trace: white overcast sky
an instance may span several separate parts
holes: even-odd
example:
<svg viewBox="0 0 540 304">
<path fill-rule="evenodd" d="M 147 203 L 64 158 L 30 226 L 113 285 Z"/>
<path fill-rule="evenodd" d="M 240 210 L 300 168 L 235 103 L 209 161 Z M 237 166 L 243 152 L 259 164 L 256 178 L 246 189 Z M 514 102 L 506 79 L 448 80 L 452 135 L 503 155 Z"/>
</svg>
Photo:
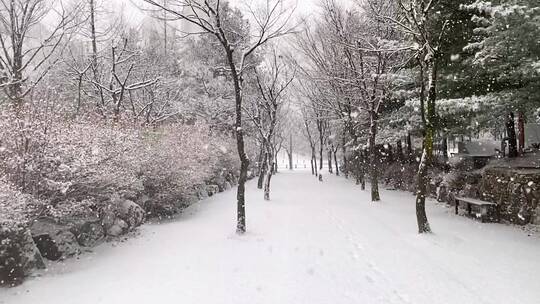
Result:
<svg viewBox="0 0 540 304">
<path fill-rule="evenodd" d="M 137 5 L 141 6 L 145 4 L 143 0 L 104 0 L 104 2 L 108 2 L 114 5 L 116 9 L 121 9 L 119 8 L 124 7 L 124 11 L 126 16 L 134 21 L 142 19 L 144 15 L 144 12 L 141 12 L 137 7 Z M 296 12 L 298 16 L 307 16 L 314 13 L 317 10 L 318 6 L 317 4 L 319 0 L 284 0 L 292 5 L 296 5 Z M 251 2 L 264 1 L 262 0 L 230 0 L 231 3 L 240 2 Z"/>
</svg>

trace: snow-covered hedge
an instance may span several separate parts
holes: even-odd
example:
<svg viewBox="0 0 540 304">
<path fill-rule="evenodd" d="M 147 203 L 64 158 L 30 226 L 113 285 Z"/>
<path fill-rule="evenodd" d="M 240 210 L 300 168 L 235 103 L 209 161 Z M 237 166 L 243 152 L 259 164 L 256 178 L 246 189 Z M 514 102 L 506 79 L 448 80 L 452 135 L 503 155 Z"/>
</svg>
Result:
<svg viewBox="0 0 540 304">
<path fill-rule="evenodd" d="M 57 217 L 95 214 L 101 206 L 110 202 L 110 198 L 116 195 L 135 201 L 144 195 L 165 202 L 177 201 L 222 172 L 236 172 L 238 168 L 231 137 L 213 134 L 207 126 L 198 124 L 192 125 L 175 124 L 162 127 L 143 127 L 107 122 L 79 120 L 68 120 L 57 117 L 46 119 L 34 119 L 29 115 L 22 119 L 5 111 L 0 119 L 0 174 L 4 179 L 3 187 L 10 187 L 46 203 L 47 207 L 41 210 L 41 215 Z M 20 204 L 12 202 L 3 207 L 14 211 Z M 7 192 L 0 188 L 0 193 Z"/>
</svg>

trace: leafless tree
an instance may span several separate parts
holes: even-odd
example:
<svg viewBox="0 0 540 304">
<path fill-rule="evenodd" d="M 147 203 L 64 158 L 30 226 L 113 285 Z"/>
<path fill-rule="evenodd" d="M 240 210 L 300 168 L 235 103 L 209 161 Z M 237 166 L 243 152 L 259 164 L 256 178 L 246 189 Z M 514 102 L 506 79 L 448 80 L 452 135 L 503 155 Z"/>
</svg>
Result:
<svg viewBox="0 0 540 304">
<path fill-rule="evenodd" d="M 377 136 L 379 119 L 384 103 L 391 101 L 393 91 L 399 83 L 396 79 L 405 59 L 402 52 L 405 48 L 400 45 L 398 40 L 400 32 L 373 16 L 394 14 L 397 9 L 393 1 L 377 1 L 367 0 L 359 1 L 362 8 L 361 12 L 344 10 L 335 0 L 326 0 L 322 2 L 324 14 L 315 31 L 307 31 L 299 39 L 299 47 L 312 64 L 306 72 L 313 81 L 317 82 L 319 90 L 314 98 L 317 102 L 317 108 L 324 112 L 324 116 L 331 115 L 342 121 L 350 136 L 354 153 L 353 158 L 356 174 L 364 184 L 363 153 L 360 153 L 360 143 L 359 133 L 367 133 L 366 145 L 369 149 L 369 167 L 372 201 L 380 201 L 378 186 L 378 165 Z M 319 119 L 319 132 L 322 136 L 325 126 Z M 321 157 L 322 148 L 325 143 L 321 141 Z M 359 121 L 360 117 L 366 121 Z"/>
<path fill-rule="evenodd" d="M 222 46 L 225 58 L 229 66 L 229 73 L 232 79 L 235 94 L 236 134 L 238 152 L 241 164 L 241 169 L 237 194 L 237 233 L 241 234 L 246 231 L 245 196 L 245 185 L 249 163 L 245 148 L 242 115 L 244 80 L 245 73 L 249 70 L 249 59 L 255 52 L 269 41 L 291 33 L 294 28 L 290 22 L 294 10 L 285 5 L 285 0 L 268 0 L 259 8 L 248 6 L 247 10 L 253 22 L 253 29 L 247 35 L 233 31 L 232 21 L 227 17 L 227 13 L 224 9 L 224 2 L 219 0 L 198 1 L 194 0 L 170 0 L 165 7 L 161 2 L 151 0 L 142 0 L 158 10 L 163 10 L 169 13 L 169 17 L 184 21 L 197 27 L 201 34 L 209 34 L 216 38 Z M 245 37 L 236 37 L 240 34 Z"/>
<path fill-rule="evenodd" d="M 135 68 L 136 57 L 139 55 L 138 52 L 130 50 L 128 47 L 128 37 L 123 37 L 119 45 L 111 45 L 111 53 L 109 58 L 110 62 L 110 72 L 108 81 L 105 83 L 101 81 L 97 81 L 91 76 L 86 79 L 101 90 L 110 96 L 110 100 L 106 101 L 105 105 L 111 103 L 113 110 L 113 115 L 115 122 L 120 119 L 121 110 L 124 105 L 124 101 L 127 95 L 134 91 L 146 88 L 154 84 L 159 80 L 156 78 L 148 79 L 144 79 L 133 82 L 131 78 Z M 123 69 L 120 67 L 126 67 Z"/>
<path fill-rule="evenodd" d="M 256 83 L 258 90 L 258 95 L 254 98 L 253 102 L 255 110 L 255 115 L 250 115 L 255 126 L 259 134 L 265 155 L 266 165 L 262 167 L 265 171 L 264 194 L 265 201 L 270 199 L 270 182 L 276 165 L 275 161 L 283 142 L 283 138 L 278 130 L 280 121 L 283 119 L 283 108 L 286 101 L 286 91 L 294 78 L 294 72 L 289 73 L 286 66 L 274 49 L 270 57 L 256 72 Z M 250 111 L 245 112 L 250 114 Z"/>
<path fill-rule="evenodd" d="M 0 78 L 0 85 L 4 90 L 7 96 L 17 108 L 21 109 L 25 98 L 45 76 L 60 58 L 56 52 L 63 50 L 64 43 L 72 34 L 72 30 L 76 25 L 78 9 L 81 7 L 80 3 L 76 3 L 68 8 L 64 6 L 61 1 L 53 11 L 50 2 L 43 0 L 0 0 L 0 67 L 1 71 Z M 46 15 L 56 11 L 56 23 L 49 28 L 42 22 Z"/>
</svg>

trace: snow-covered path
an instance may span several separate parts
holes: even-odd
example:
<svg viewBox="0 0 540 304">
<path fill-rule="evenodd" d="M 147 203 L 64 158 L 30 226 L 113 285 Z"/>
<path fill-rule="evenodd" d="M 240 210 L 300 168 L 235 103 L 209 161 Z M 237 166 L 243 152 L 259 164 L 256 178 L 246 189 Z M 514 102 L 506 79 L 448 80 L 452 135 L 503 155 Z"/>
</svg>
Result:
<svg viewBox="0 0 540 304">
<path fill-rule="evenodd" d="M 414 197 L 407 192 L 382 191 L 383 201 L 377 204 L 369 203 L 369 192 L 363 192 L 351 182 L 341 178 L 326 176 L 322 184 L 305 172 L 281 173 L 273 181 L 272 202 L 265 202 L 253 182 L 249 182 L 247 197 L 248 234 L 240 237 L 235 235 L 235 191 L 229 191 L 195 205 L 179 220 L 163 224 L 147 225 L 141 229 L 141 235 L 117 246 L 106 244 L 99 247 L 94 252 L 52 267 L 40 278 L 30 280 L 20 287 L 13 289 L 0 289 L 0 304 L 19 304 L 175 303 L 219 304 L 296 303 L 316 304 L 411 303 L 417 304 L 456 303 L 494 303 L 515 304 L 540 303 L 540 238 L 532 237 L 515 227 L 496 224 L 485 224 L 453 215 L 450 209 L 430 202 L 428 212 L 435 235 L 417 236 L 414 209 Z"/>
</svg>

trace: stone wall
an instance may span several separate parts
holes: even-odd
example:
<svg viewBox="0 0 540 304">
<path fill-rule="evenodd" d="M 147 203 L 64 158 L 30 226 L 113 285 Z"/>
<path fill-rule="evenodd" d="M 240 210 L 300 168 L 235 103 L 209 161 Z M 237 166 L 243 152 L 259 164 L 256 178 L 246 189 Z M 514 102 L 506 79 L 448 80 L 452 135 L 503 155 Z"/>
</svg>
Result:
<svg viewBox="0 0 540 304">
<path fill-rule="evenodd" d="M 431 196 L 439 201 L 454 204 L 454 196 L 460 196 L 484 200 L 497 203 L 500 209 L 501 219 L 513 223 L 521 225 L 531 223 L 540 224 L 540 169 L 527 168 L 492 167 L 481 170 L 474 170 L 465 159 L 455 166 L 447 173 L 440 168 L 435 167 L 430 171 L 431 183 L 429 187 L 429 192 Z M 381 180 L 388 188 L 414 192 L 416 188 L 416 164 L 400 164 L 396 162 L 386 167 Z"/>
<path fill-rule="evenodd" d="M 123 193 L 114 193 L 104 201 L 98 210 L 90 210 L 88 214 L 79 214 L 75 216 L 62 217 L 41 216 L 26 222 L 0 221 L 0 270 L 0 286 L 14 286 L 23 282 L 24 278 L 30 275 L 37 269 L 45 268 L 44 259 L 54 261 L 61 260 L 75 256 L 99 244 L 108 239 L 113 239 L 125 235 L 143 224 L 147 218 L 167 219 L 179 214 L 186 207 L 200 200 L 232 188 L 237 184 L 239 173 L 223 169 L 217 173 L 203 184 L 197 186 L 178 197 L 163 196 L 158 193 L 143 193 L 136 195 L 127 195 Z M 253 179 L 255 170 L 248 171 L 248 179 Z"/>
<path fill-rule="evenodd" d="M 492 168 L 486 168 L 483 175 L 480 186 L 481 195 L 484 200 L 490 201 L 499 204 L 501 218 L 517 224 L 539 223 L 540 212 L 538 203 L 540 198 L 540 169 L 528 168 L 509 168 L 496 167 Z"/>
</svg>

